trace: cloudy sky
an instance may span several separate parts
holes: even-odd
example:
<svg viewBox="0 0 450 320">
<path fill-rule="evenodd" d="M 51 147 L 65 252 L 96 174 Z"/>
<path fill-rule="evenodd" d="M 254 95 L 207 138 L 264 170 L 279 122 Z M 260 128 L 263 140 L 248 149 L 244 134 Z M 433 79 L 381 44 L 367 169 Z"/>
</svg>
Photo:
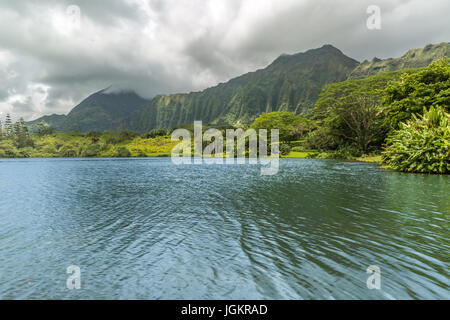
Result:
<svg viewBox="0 0 450 320">
<path fill-rule="evenodd" d="M 7 113 L 30 120 L 46 114 L 66 113 L 89 94 L 111 85 L 118 89 L 132 89 L 147 98 L 162 93 L 186 92 L 203 89 L 246 72 L 264 67 L 281 54 L 300 52 L 330 43 L 357 60 L 402 56 L 409 48 L 424 47 L 427 43 L 450 42 L 450 1 L 446 0 L 187 0 L 75 0 L 66 1 L 46 0 L 0 0 L 0 119 Z M 381 10 L 381 30 L 369 30 L 365 24 L 369 16 L 366 11 L 369 5 L 377 5 Z"/>
</svg>

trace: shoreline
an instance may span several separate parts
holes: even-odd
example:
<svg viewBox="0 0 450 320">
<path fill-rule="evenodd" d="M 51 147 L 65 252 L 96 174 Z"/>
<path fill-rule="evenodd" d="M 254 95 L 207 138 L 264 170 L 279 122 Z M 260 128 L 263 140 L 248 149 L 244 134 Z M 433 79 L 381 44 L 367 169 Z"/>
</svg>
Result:
<svg viewBox="0 0 450 320">
<path fill-rule="evenodd" d="M 157 154 L 159 155 L 141 156 L 119 157 L 110 156 L 108 157 L 10 157 L 12 158 L 6 157 L 0 157 L 0 160 L 10 160 L 33 159 L 142 159 L 151 158 L 153 159 L 170 158 L 170 154 Z M 361 157 L 354 159 L 344 159 L 322 158 L 309 158 L 306 156 L 286 155 L 288 156 L 280 156 L 279 159 L 297 159 L 320 160 L 328 160 L 347 161 L 351 161 L 372 163 L 376 163 L 380 164 L 381 156 L 365 157 Z M 308 155 L 309 153 L 304 152 Z M 298 151 L 294 153 L 299 153 Z"/>
</svg>

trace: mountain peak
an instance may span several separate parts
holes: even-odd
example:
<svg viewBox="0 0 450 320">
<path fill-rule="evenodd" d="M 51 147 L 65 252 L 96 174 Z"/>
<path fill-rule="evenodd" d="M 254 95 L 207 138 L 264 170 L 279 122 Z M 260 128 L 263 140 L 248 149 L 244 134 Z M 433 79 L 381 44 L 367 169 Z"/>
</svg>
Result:
<svg viewBox="0 0 450 320">
<path fill-rule="evenodd" d="M 330 44 L 324 44 L 323 46 L 315 50 L 323 50 L 332 51 L 336 51 L 340 53 L 342 53 L 342 51 Z"/>
<path fill-rule="evenodd" d="M 307 50 L 307 51 L 290 54 L 282 53 L 278 58 L 274 60 L 272 64 L 284 63 L 289 61 L 312 57 L 313 56 L 320 56 L 328 54 L 338 55 L 341 56 L 345 56 L 342 51 L 330 44 L 326 44 L 321 47 L 313 49 Z M 357 62 L 356 59 L 355 62 Z"/>
<path fill-rule="evenodd" d="M 111 94 L 115 95 L 120 94 L 128 94 L 140 96 L 141 95 L 137 94 L 135 90 L 129 88 L 125 88 L 118 85 L 110 85 L 110 86 L 95 93 L 93 94 Z"/>
</svg>

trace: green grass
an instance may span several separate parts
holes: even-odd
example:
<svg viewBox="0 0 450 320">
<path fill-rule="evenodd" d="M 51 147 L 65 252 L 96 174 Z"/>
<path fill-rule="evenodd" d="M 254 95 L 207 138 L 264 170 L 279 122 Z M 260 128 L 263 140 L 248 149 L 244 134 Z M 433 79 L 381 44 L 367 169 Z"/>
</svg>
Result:
<svg viewBox="0 0 450 320">
<path fill-rule="evenodd" d="M 284 156 L 281 156 L 281 158 L 307 158 L 307 157 L 310 152 L 303 152 L 291 151 L 288 155 Z"/>
<path fill-rule="evenodd" d="M 374 156 L 370 156 L 360 157 L 355 160 L 365 162 L 377 163 L 381 163 L 382 161 L 381 155 L 378 155 Z"/>
</svg>

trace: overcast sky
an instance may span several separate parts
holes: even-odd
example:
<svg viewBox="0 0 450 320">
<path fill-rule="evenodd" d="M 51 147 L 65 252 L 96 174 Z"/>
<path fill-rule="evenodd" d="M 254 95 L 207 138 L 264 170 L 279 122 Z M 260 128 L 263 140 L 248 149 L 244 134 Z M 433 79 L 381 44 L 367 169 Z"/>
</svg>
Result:
<svg viewBox="0 0 450 320">
<path fill-rule="evenodd" d="M 111 85 L 118 89 L 133 89 L 145 98 L 159 94 L 200 90 L 249 71 L 264 67 L 282 53 L 296 53 L 331 43 L 349 56 L 358 60 L 401 56 L 410 48 L 424 47 L 428 43 L 450 42 L 450 0 L 242 0 L 75 0 L 67 1 L 45 0 L 0 0 L 0 119 L 8 112 L 16 118 L 23 116 L 27 121 L 46 114 L 67 112 L 89 94 Z M 366 12 L 368 5 L 378 5 L 381 10 L 381 30 L 369 30 L 365 23 L 369 16 Z"/>
</svg>

